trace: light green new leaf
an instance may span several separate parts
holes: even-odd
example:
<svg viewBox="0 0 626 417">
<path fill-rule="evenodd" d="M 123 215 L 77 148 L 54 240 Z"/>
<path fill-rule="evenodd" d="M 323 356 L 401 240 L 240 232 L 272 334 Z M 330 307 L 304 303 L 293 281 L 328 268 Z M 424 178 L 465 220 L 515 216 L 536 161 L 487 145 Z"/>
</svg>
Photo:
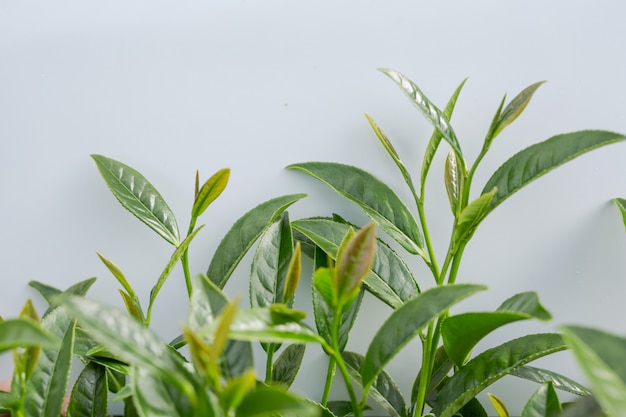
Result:
<svg viewBox="0 0 626 417">
<path fill-rule="evenodd" d="M 548 320 L 552 317 L 541 304 L 535 292 L 523 292 L 515 295 L 507 300 L 494 312 L 473 312 L 456 315 L 446 318 L 442 325 L 442 338 L 448 357 L 457 365 L 461 367 L 472 350 L 480 340 L 493 331 L 502 326 L 516 321 L 534 318 L 541 320 Z"/>
<path fill-rule="evenodd" d="M 424 238 L 411 212 L 390 187 L 369 173 L 359 168 L 343 164 L 328 162 L 308 162 L 290 165 L 286 169 L 294 169 L 305 173 L 317 179 L 330 186 L 337 193 L 356 204 L 390 236 L 411 253 L 418 254 L 424 258 L 429 259 L 424 250 Z"/>
<path fill-rule="evenodd" d="M 230 174 L 230 169 L 224 168 L 216 173 L 204 183 L 196 195 L 192 211 L 192 217 L 195 218 L 199 217 L 215 199 L 217 199 L 224 190 L 227 184 Z"/>
<path fill-rule="evenodd" d="M 390 247 L 380 240 L 377 240 L 376 255 L 370 272 L 365 278 L 363 283 L 367 290 L 393 308 L 397 308 L 419 293 L 419 288 L 410 270 L 403 260 Z M 340 244 L 350 226 L 346 224 L 324 219 L 305 219 L 292 222 L 292 227 L 304 235 L 312 241 L 334 260 Z"/>
<path fill-rule="evenodd" d="M 306 345 L 304 344 L 292 344 L 286 347 L 275 362 L 273 368 L 272 379 L 272 383 L 281 385 L 287 388 L 289 388 L 295 379 L 303 359 Z"/>
<path fill-rule="evenodd" d="M 464 178 L 462 170 L 455 153 L 451 150 L 446 157 L 444 175 L 444 182 L 453 215 L 456 217 L 459 213 L 462 195 L 462 190 Z"/>
<path fill-rule="evenodd" d="M 448 380 L 439 392 L 437 399 L 433 407 L 433 413 L 439 417 L 452 417 L 461 407 L 494 382 L 516 369 L 544 356 L 566 349 L 566 345 L 559 334 L 532 334 L 515 339 L 481 353 L 466 364 Z"/>
<path fill-rule="evenodd" d="M 626 338 L 597 329 L 578 326 L 564 326 L 562 330 L 567 344 L 574 354 L 580 367 L 589 381 L 593 392 L 597 400 L 608 415 L 615 417 L 622 416 L 626 406 Z"/>
<path fill-rule="evenodd" d="M 591 392 L 585 387 L 573 380 L 563 375 L 549 370 L 528 366 L 524 366 L 511 372 L 510 375 L 529 380 L 541 384 L 549 382 L 557 389 L 577 395 L 582 396 L 590 396 Z"/>
<path fill-rule="evenodd" d="M 84 329 L 99 343 L 104 346 L 114 355 L 129 364 L 144 368 L 163 378 L 186 392 L 193 392 L 193 388 L 187 380 L 188 374 L 184 369 L 178 358 L 173 355 L 169 349 L 154 333 L 141 323 L 117 309 L 103 305 L 95 301 L 68 295 L 60 301 L 79 322 L 79 326 Z"/>
<path fill-rule="evenodd" d="M 499 417 L 510 417 L 506 406 L 502 400 L 494 394 L 488 393 L 488 397 L 497 413 Z"/>
<path fill-rule="evenodd" d="M 448 119 L 423 93 L 414 82 L 398 72 L 388 69 L 379 69 L 396 83 L 412 102 L 425 117 L 450 145 L 462 160 L 462 153 L 455 133 Z"/>
<path fill-rule="evenodd" d="M 57 348 L 59 344 L 59 340 L 45 330 L 38 324 L 32 320 L 27 318 L 17 318 L 0 321 L 0 352 L 2 352 L 20 347 L 39 346 L 46 348 Z"/>
<path fill-rule="evenodd" d="M 25 403 L 26 417 L 56 417 L 60 415 L 69 380 L 75 333 L 75 324 L 73 321 L 67 328 L 59 349 L 43 349 L 32 375 L 27 384 Z"/>
<path fill-rule="evenodd" d="M 392 417 L 403 417 L 407 416 L 407 411 L 404 399 L 400 390 L 395 382 L 387 372 L 383 370 L 377 377 L 369 391 L 369 395 Z M 359 384 L 361 384 L 361 370 L 364 359 L 362 355 L 352 352 L 343 352 L 342 356 L 347 366 L 352 379 Z"/>
<path fill-rule="evenodd" d="M 306 196 L 306 194 L 293 194 L 271 199 L 261 204 L 251 210 L 238 219 L 224 237 L 218 246 L 208 268 L 207 276 L 222 289 L 233 271 L 250 248 L 268 226 L 274 222 L 292 204 Z"/>
<path fill-rule="evenodd" d="M 107 415 L 108 401 L 108 387 L 105 367 L 90 361 L 85 367 L 79 376 L 73 387 L 68 406 L 67 413 L 67 417 L 97 417 Z"/>
<path fill-rule="evenodd" d="M 527 87 L 516 96 L 504 109 L 499 115 L 497 122 L 490 130 L 489 139 L 489 143 L 506 127 L 515 121 L 524 110 L 530 101 L 533 95 L 540 86 L 546 82 L 544 81 L 540 81 Z"/>
<path fill-rule="evenodd" d="M 484 219 L 489 212 L 490 203 L 491 203 L 496 192 L 496 188 L 488 192 L 483 194 L 462 209 L 458 217 L 456 226 L 454 230 L 454 241 L 455 245 L 454 249 L 458 249 L 459 245 L 463 242 L 467 242 L 472 236 L 480 222 Z"/>
<path fill-rule="evenodd" d="M 622 216 L 622 219 L 625 226 L 626 226 L 626 199 L 620 198 L 617 198 L 613 199 L 614 202 L 617 206 Z"/>
<path fill-rule="evenodd" d="M 497 191 L 489 207 L 489 212 L 496 207 L 522 187 L 557 167 L 583 154 L 599 147 L 625 140 L 626 136 L 614 132 L 589 130 L 558 135 L 539 143 L 533 145 L 519 152 L 501 165 L 487 182 L 481 194 L 488 192 L 497 187 Z"/>
<path fill-rule="evenodd" d="M 180 240 L 178 226 L 173 213 L 163 198 L 156 189 L 144 176 L 134 169 L 122 163 L 107 157 L 95 154 L 91 155 L 108 187 L 119 202 L 129 211 L 141 221 L 174 246 L 178 246 Z"/>
<path fill-rule="evenodd" d="M 522 417 L 557 417 L 561 415 L 562 409 L 560 401 L 553 385 L 549 382 L 544 384 L 534 393 L 532 395 L 522 411 Z"/>
<path fill-rule="evenodd" d="M 423 292 L 407 302 L 393 312 L 377 332 L 368 348 L 361 370 L 362 382 L 365 388 L 371 386 L 375 379 L 389 361 L 414 337 L 431 322 L 449 309 L 453 305 L 465 298 L 481 290 L 487 289 L 483 286 L 471 284 L 458 284 L 452 285 L 435 287 Z"/>
<path fill-rule="evenodd" d="M 195 413 L 188 399 L 183 396 L 164 380 L 149 372 L 144 368 L 133 368 L 130 377 L 130 382 L 132 393 L 132 399 L 139 414 L 143 417 L 186 417 L 194 415 L 200 415 Z"/>
<path fill-rule="evenodd" d="M 425 151 L 421 171 L 421 180 L 422 188 L 423 190 L 427 175 L 442 138 L 443 137 L 439 130 L 435 129 L 429 141 Z M 451 119 L 458 97 L 467 79 L 465 79 L 460 84 L 452 95 L 443 111 L 444 116 L 449 120 Z"/>
<path fill-rule="evenodd" d="M 117 280 L 131 297 L 135 297 L 135 293 L 134 290 L 128 281 L 120 268 L 114 263 L 103 255 L 97 252 L 98 257 Z"/>
<path fill-rule="evenodd" d="M 261 388 L 247 395 L 237 409 L 235 415 L 237 417 L 269 417 L 274 416 L 293 417 L 319 417 L 322 411 L 317 404 L 310 401 L 296 396 L 279 388 L 270 386 Z"/>
</svg>

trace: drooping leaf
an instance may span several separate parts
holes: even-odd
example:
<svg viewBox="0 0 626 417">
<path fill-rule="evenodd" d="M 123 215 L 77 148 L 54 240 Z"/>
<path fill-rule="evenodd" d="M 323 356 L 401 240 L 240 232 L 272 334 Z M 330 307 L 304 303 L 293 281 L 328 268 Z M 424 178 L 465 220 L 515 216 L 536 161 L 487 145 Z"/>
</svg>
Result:
<svg viewBox="0 0 626 417">
<path fill-rule="evenodd" d="M 617 206 L 622 216 L 622 219 L 625 226 L 626 226 L 626 199 L 620 198 L 616 198 L 612 200 Z"/>
<path fill-rule="evenodd" d="M 490 142 L 506 127 L 515 121 L 524 110 L 530 101 L 533 95 L 540 86 L 546 82 L 544 81 L 540 81 L 527 87 L 516 96 L 504 109 L 499 115 L 497 123 L 491 128 L 493 129 L 488 136 Z"/>
<path fill-rule="evenodd" d="M 455 133 L 446 115 L 433 104 L 423 93 L 415 83 L 403 75 L 396 71 L 388 69 L 379 69 L 386 75 L 394 81 L 401 89 L 424 116 L 442 136 L 443 139 L 447 141 L 460 158 L 462 159 L 462 153 Z"/>
<path fill-rule="evenodd" d="M 396 308 L 419 293 L 419 289 L 410 270 L 403 260 L 387 245 L 379 239 L 376 245 L 376 256 L 370 272 L 364 280 L 364 286 L 369 291 L 391 307 Z M 343 237 L 347 233 L 349 226 L 343 223 L 336 222 L 326 219 L 305 219 L 292 222 L 292 227 L 310 239 L 330 257 L 335 260 L 338 249 Z"/>
<path fill-rule="evenodd" d="M 0 321 L 0 352 L 6 351 L 20 347 L 39 346 L 46 348 L 57 348 L 60 341 L 48 332 L 42 329 L 40 325 L 28 318 L 17 318 Z"/>
<path fill-rule="evenodd" d="M 224 190 L 227 184 L 230 174 L 230 169 L 224 168 L 215 173 L 212 177 L 207 180 L 199 190 L 196 196 L 192 210 L 192 217 L 195 218 L 199 217 L 215 199 L 217 199 Z"/>
<path fill-rule="evenodd" d="M 626 136 L 612 132 L 587 130 L 558 135 L 539 143 L 533 145 L 519 152 L 499 167 L 488 181 L 481 194 L 488 192 L 497 186 L 497 191 L 489 207 L 489 212 L 517 191 L 527 184 L 559 166 L 585 153 L 597 148 L 624 140 Z"/>
<path fill-rule="evenodd" d="M 435 129 L 429 141 L 425 151 L 421 171 L 421 180 L 422 188 L 423 190 L 427 175 L 433 160 L 443 136 L 439 130 Z M 456 89 L 451 97 L 443 111 L 444 116 L 449 120 L 451 119 L 458 97 L 467 79 L 464 79 Z"/>
<path fill-rule="evenodd" d="M 491 332 L 504 325 L 520 320 L 531 319 L 548 320 L 552 317 L 541 304 L 535 292 L 523 292 L 515 295 L 507 300 L 494 312 L 473 312 L 456 315 L 446 318 L 442 325 L 442 336 L 444 345 L 449 358 L 459 367 L 463 364 L 476 344 Z"/>
<path fill-rule="evenodd" d="M 163 198 L 153 185 L 141 174 L 134 169 L 122 163 L 107 157 L 93 154 L 92 156 L 102 176 L 112 193 L 123 206 L 141 221 L 174 246 L 178 246 L 180 240 L 178 226 L 173 213 Z"/>
<path fill-rule="evenodd" d="M 562 330 L 567 344 L 574 354 L 581 369 L 589 381 L 593 392 L 597 400 L 605 411 L 612 416 L 621 416 L 626 408 L 626 338 L 597 329 L 579 326 L 564 326 Z"/>
<path fill-rule="evenodd" d="M 279 415 L 285 417 L 317 417 L 321 415 L 321 410 L 315 403 L 298 397 L 279 388 L 270 386 L 258 389 L 245 397 L 235 413 L 235 417 L 267 417 Z"/>
<path fill-rule="evenodd" d="M 68 326 L 59 349 L 43 349 L 32 375 L 27 382 L 25 402 L 26 417 L 56 417 L 60 415 L 69 380 L 75 332 L 75 322 Z"/>
<path fill-rule="evenodd" d="M 526 404 L 522 412 L 522 417 L 556 417 L 561 415 L 562 409 L 560 401 L 553 385 L 549 382 L 544 384 L 536 391 L 532 395 Z"/>
<path fill-rule="evenodd" d="M 383 370 L 376 378 L 370 389 L 369 394 L 372 398 L 378 404 L 392 417 L 403 417 L 407 416 L 407 412 L 405 402 L 401 392 L 396 383 L 387 372 Z M 364 359 L 363 356 L 353 352 L 343 352 L 342 356 L 347 366 L 352 379 L 359 384 L 361 384 L 361 370 Z"/>
<path fill-rule="evenodd" d="M 577 395 L 582 396 L 590 396 L 592 392 L 582 385 L 571 379 L 563 375 L 549 370 L 528 366 L 523 366 L 510 373 L 511 375 L 541 384 L 549 382 L 557 389 Z"/>
<path fill-rule="evenodd" d="M 359 168 L 343 164 L 328 162 L 308 162 L 290 165 L 286 168 L 303 172 L 317 179 L 330 186 L 337 193 L 356 204 L 390 236 L 411 253 L 418 254 L 428 260 L 428 258 L 424 250 L 424 238 L 411 212 L 390 187 L 369 173 Z"/>
<path fill-rule="evenodd" d="M 306 196 L 305 194 L 291 194 L 269 200 L 254 208 L 239 218 L 223 238 L 215 252 L 208 268 L 207 276 L 222 289 L 238 264 L 253 244 L 267 227 L 271 224 L 292 204 Z"/>
<path fill-rule="evenodd" d="M 80 374 L 72 389 L 67 411 L 67 417 L 97 417 L 107 415 L 108 401 L 108 389 L 106 368 L 93 362 L 88 363 Z"/>
<path fill-rule="evenodd" d="M 466 363 L 459 371 L 454 374 L 440 390 L 436 401 L 433 407 L 433 413 L 439 417 L 452 417 L 461 407 L 494 382 L 514 370 L 532 361 L 547 355 L 566 349 L 565 343 L 559 334 L 532 334 L 515 339 L 493 348 L 487 350 Z"/>
<path fill-rule="evenodd" d="M 361 371 L 362 379 L 364 387 L 369 387 L 388 362 L 414 337 L 431 322 L 448 310 L 451 306 L 478 291 L 485 290 L 484 286 L 469 284 L 458 284 L 452 285 L 435 287 L 423 292 L 407 302 L 393 312 L 377 332 L 368 348 Z"/>
<path fill-rule="evenodd" d="M 304 344 L 291 344 L 284 349 L 274 364 L 272 376 L 272 383 L 282 385 L 289 388 L 295 379 L 303 359 L 306 345 Z"/>
</svg>

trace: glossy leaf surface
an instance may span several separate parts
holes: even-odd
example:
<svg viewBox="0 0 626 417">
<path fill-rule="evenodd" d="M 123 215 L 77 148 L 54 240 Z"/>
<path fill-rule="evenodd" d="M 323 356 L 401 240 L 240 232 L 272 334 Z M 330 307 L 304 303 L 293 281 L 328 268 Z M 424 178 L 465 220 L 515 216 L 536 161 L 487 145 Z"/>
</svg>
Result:
<svg viewBox="0 0 626 417">
<path fill-rule="evenodd" d="M 388 362 L 414 337 L 432 321 L 448 310 L 451 306 L 474 293 L 485 289 L 484 286 L 469 284 L 455 284 L 457 285 L 441 286 L 429 289 L 404 304 L 393 312 L 376 333 L 369 347 L 361 370 L 362 380 L 364 387 L 369 387 Z"/>
<path fill-rule="evenodd" d="M 459 212 L 461 202 L 462 194 L 463 173 L 460 165 L 457 160 L 456 154 L 451 150 L 446 157 L 444 173 L 444 182 L 453 215 L 456 217 Z"/>
<path fill-rule="evenodd" d="M 524 292 L 507 299 L 495 312 L 471 312 L 452 316 L 445 319 L 442 326 L 442 336 L 444 345 L 449 358 L 457 365 L 461 366 L 476 344 L 491 332 L 502 326 L 516 321 L 534 318 L 542 320 L 548 320 L 552 317 L 540 303 L 537 294 L 533 292 Z"/>
<path fill-rule="evenodd" d="M 532 334 L 515 339 L 481 353 L 466 364 L 448 380 L 439 392 L 436 402 L 433 407 L 433 412 L 439 417 L 452 417 L 461 407 L 494 382 L 514 370 L 532 361 L 547 355 L 566 349 L 565 343 L 559 334 Z"/>
<path fill-rule="evenodd" d="M 78 377 L 72 389 L 67 412 L 67 417 L 97 417 L 107 415 L 108 401 L 108 388 L 106 370 L 102 365 L 90 362 L 85 367 Z"/>
<path fill-rule="evenodd" d="M 574 354 L 580 367 L 589 381 L 593 392 L 603 409 L 611 416 L 621 416 L 626 408 L 626 338 L 597 329 L 578 326 L 566 326 L 562 328 L 566 342 Z"/>
<path fill-rule="evenodd" d="M 497 191 L 490 205 L 489 212 L 517 191 L 527 184 L 566 162 L 594 149 L 626 139 L 624 135 L 606 131 L 596 131 L 588 130 L 558 135 L 539 143 L 533 145 L 519 152 L 503 164 L 497 170 L 487 182 L 481 195 L 497 187 Z"/>
<path fill-rule="evenodd" d="M 522 417 L 557 417 L 561 415 L 562 409 L 560 401 L 554 387 L 551 383 L 544 383 L 537 391 L 533 393 L 529 400 L 526 404 L 522 412 Z"/>
<path fill-rule="evenodd" d="M 524 366 L 509 373 L 514 376 L 532 381 L 541 384 L 549 382 L 557 389 L 577 395 L 582 396 L 590 396 L 592 392 L 582 385 L 571 379 L 563 375 L 549 370 L 528 366 Z"/>
<path fill-rule="evenodd" d="M 129 211 L 141 221 L 170 243 L 177 246 L 180 240 L 178 226 L 173 213 L 163 198 L 153 185 L 141 174 L 134 169 L 118 161 L 99 155 L 92 155 L 97 167 L 110 190 L 123 207 Z"/>
<path fill-rule="evenodd" d="M 411 253 L 419 254 L 427 259 L 424 249 L 424 239 L 415 219 L 409 210 L 391 188 L 369 173 L 359 168 L 343 164 L 328 162 L 309 162 L 290 165 L 286 168 L 303 172 L 317 179 L 330 186 L 337 193 L 356 204 L 390 236 Z"/>
<path fill-rule="evenodd" d="M 233 271 L 250 248 L 268 226 L 272 223 L 292 204 L 306 196 L 305 194 L 293 194 L 272 199 L 261 204 L 248 212 L 238 219 L 219 244 L 208 268 L 207 276 L 222 289 Z"/>
<path fill-rule="evenodd" d="M 284 349 L 274 364 L 272 376 L 272 383 L 281 385 L 289 388 L 295 379 L 303 359 L 306 345 L 304 344 L 291 344 Z"/>
<path fill-rule="evenodd" d="M 419 289 L 411 272 L 403 260 L 388 246 L 381 241 L 377 239 L 376 250 L 376 256 L 370 272 L 364 279 L 364 285 L 369 291 L 391 307 L 396 308 L 419 293 Z M 333 259 L 335 259 L 339 245 L 350 227 L 346 224 L 324 219 L 305 219 L 292 222 L 292 226 L 311 240 Z"/>
</svg>

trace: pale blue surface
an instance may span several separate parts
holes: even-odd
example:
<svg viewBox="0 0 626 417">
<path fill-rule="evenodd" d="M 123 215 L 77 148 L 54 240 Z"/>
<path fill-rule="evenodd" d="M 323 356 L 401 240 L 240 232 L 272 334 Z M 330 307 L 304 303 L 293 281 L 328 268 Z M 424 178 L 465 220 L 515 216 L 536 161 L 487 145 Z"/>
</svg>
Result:
<svg viewBox="0 0 626 417">
<path fill-rule="evenodd" d="M 410 76 L 441 107 L 461 79 L 470 77 L 452 120 L 466 155 L 473 158 L 503 93 L 511 97 L 530 83 L 547 78 L 524 115 L 498 138 L 475 181 L 482 185 L 497 166 L 517 150 L 557 133 L 588 128 L 626 132 L 626 61 L 623 25 L 626 5 L 619 1 L 392 1 L 306 2 L 280 1 L 132 2 L 112 1 L 92 3 L 81 1 L 36 2 L 8 0 L 0 2 L 0 217 L 0 261 L 3 271 L 0 316 L 15 316 L 28 296 L 41 301 L 26 285 L 32 278 L 62 287 L 94 275 L 100 278 L 90 295 L 121 306 L 114 281 L 94 254 L 98 250 L 120 265 L 140 293 L 146 296 L 169 256 L 170 248 L 118 206 L 101 180 L 88 154 L 99 153 L 124 161 L 144 173 L 164 195 L 186 229 L 196 167 L 206 177 L 226 165 L 233 170 L 228 190 L 203 217 L 207 225 L 192 251 L 192 272 L 204 271 L 221 236 L 241 214 L 267 198 L 291 192 L 309 192 L 311 197 L 291 209 L 292 218 L 327 213 L 328 204 L 358 220 L 357 212 L 307 177 L 281 169 L 289 163 L 311 160 L 332 160 L 360 165 L 402 189 L 399 176 L 370 131 L 363 113 L 368 112 L 386 131 L 407 163 L 419 160 L 431 129 L 391 82 L 375 68 L 390 67 Z M 626 311 L 626 234 L 610 198 L 626 195 L 626 143 L 587 155 L 530 186 L 495 211 L 478 232 L 466 253 L 459 281 L 488 283 L 491 291 L 462 306 L 490 309 L 515 292 L 536 289 L 556 319 L 551 324 L 515 325 L 493 336 L 489 344 L 507 339 L 521 329 L 549 331 L 561 322 L 592 323 L 624 334 Z M 155 307 L 157 330 L 165 338 L 174 337 L 186 313 L 184 287 L 178 270 Z M 433 167 L 429 212 L 440 251 L 447 242 L 449 208 L 441 187 L 442 151 Z M 375 301 L 362 317 L 350 346 L 360 352 L 388 310 Z M 306 357 L 320 362 L 307 364 L 295 385 L 317 397 L 322 386 L 322 352 L 312 347 Z M 408 394 L 418 353 L 408 350 L 388 369 Z M 505 383 L 493 389 L 517 414 L 522 409 L 514 389 Z M 246 295 L 246 262 L 227 291 Z M 562 355 L 547 362 L 564 373 L 572 368 L 569 356 Z M 11 355 L 0 356 L 0 378 L 8 376 Z M 427 274 L 416 259 L 413 264 L 420 275 Z"/>
</svg>

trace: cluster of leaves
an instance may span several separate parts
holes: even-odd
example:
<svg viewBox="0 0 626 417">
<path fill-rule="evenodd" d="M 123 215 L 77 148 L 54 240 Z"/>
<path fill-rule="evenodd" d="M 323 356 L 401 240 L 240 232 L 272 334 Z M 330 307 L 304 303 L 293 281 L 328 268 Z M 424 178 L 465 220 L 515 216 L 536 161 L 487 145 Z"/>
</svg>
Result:
<svg viewBox="0 0 626 417">
<path fill-rule="evenodd" d="M 494 311 L 451 314 L 449 308 L 486 287 L 456 281 L 465 248 L 482 220 L 498 205 L 528 183 L 577 156 L 601 146 L 626 139 L 623 135 L 602 131 L 585 131 L 556 136 L 517 153 L 496 171 L 476 198 L 470 200 L 473 175 L 497 135 L 520 115 L 541 83 L 532 84 L 507 104 L 505 96 L 495 114 L 479 155 L 469 167 L 450 121 L 463 81 L 442 111 L 434 105 L 412 81 L 395 71 L 384 70 L 435 127 L 425 153 L 417 187 L 389 139 L 371 117 L 366 116 L 379 140 L 397 165 L 414 199 L 414 213 L 389 186 L 362 169 L 337 163 L 309 162 L 289 166 L 318 179 L 361 208 L 373 221 L 361 229 L 340 216 L 291 220 L 286 209 L 306 195 L 298 194 L 281 196 L 262 203 L 237 220 L 216 249 L 205 274 L 190 275 L 188 248 L 203 226 L 196 226 L 199 218 L 226 187 L 230 170 L 222 168 L 201 186 L 198 175 L 187 234 L 182 238 L 175 216 L 159 192 L 141 173 L 122 163 L 100 155 L 92 156 L 110 191 L 124 207 L 174 247 L 144 306 L 123 271 L 103 254 L 98 256 L 119 283 L 126 313 L 84 297 L 95 279 L 85 280 L 63 291 L 38 282 L 30 283 L 50 305 L 41 319 L 29 301 L 18 318 L 0 322 L 0 351 L 13 350 L 15 369 L 10 392 L 0 392 L 0 409 L 18 416 L 58 417 L 68 388 L 73 357 L 79 358 L 83 368 L 69 392 L 68 416 L 107 416 L 109 400 L 124 402 L 124 416 L 323 416 L 327 417 L 362 416 L 372 400 L 392 416 L 481 417 L 488 415 L 475 396 L 507 374 L 541 383 L 524 410 L 523 417 L 600 415 L 617 416 L 626 406 L 625 339 L 596 330 L 568 325 L 559 333 L 525 335 L 475 355 L 473 349 L 486 335 L 509 323 L 527 319 L 550 320 L 550 315 L 533 292 L 514 294 Z M 444 141 L 451 147 L 445 165 L 445 182 L 453 218 L 450 244 L 440 264 L 431 243 L 424 207 L 425 183 L 436 152 Z M 166 344 L 150 328 L 154 302 L 177 263 L 182 265 L 189 300 L 188 317 L 180 336 Z M 306 344 L 319 345 L 328 356 L 327 374 L 321 399 L 305 399 L 289 391 L 303 360 Z M 390 314 L 363 352 L 346 351 L 349 335 L 360 309 L 366 290 L 390 307 Z M 417 336 L 422 346 L 410 399 L 406 399 L 384 367 Z M 555 372 L 528 366 L 531 361 L 571 347 L 590 380 L 594 392 Z M 222 291 L 237 266 L 256 243 L 250 272 L 249 308 L 241 308 Z M 294 308 L 294 297 L 300 280 L 302 253 L 313 258 L 312 287 L 314 323 L 307 323 L 303 312 Z M 392 246 L 376 236 L 379 228 L 407 253 L 421 257 L 432 273 L 434 286 L 423 292 L 405 261 Z M 265 376 L 259 379 L 254 372 L 253 342 L 259 342 L 265 354 Z M 330 396 L 337 367 L 342 376 L 349 399 L 330 401 Z M 555 390 L 564 390 L 581 396 L 581 401 L 563 410 Z M 495 396 L 490 397 L 500 416 L 507 416 L 506 406 Z"/>
</svg>

